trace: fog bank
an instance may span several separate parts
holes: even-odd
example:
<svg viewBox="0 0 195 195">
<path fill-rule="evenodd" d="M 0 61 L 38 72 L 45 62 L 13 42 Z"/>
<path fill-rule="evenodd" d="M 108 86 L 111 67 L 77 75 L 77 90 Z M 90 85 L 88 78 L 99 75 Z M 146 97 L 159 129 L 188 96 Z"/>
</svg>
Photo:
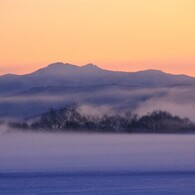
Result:
<svg viewBox="0 0 195 195">
<path fill-rule="evenodd" d="M 5 133 L 2 128 L 0 136 L 0 172 L 42 172 L 49 171 L 54 172 L 95 171 L 195 171 L 195 156 L 194 152 L 195 144 L 195 135 L 136 135 L 88 134 L 67 134 L 31 133 Z"/>
</svg>

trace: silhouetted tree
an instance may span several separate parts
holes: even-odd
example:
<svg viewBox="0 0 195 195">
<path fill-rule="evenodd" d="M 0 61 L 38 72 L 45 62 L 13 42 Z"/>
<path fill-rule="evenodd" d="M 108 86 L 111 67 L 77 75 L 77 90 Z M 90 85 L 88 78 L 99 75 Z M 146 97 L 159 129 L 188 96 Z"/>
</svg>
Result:
<svg viewBox="0 0 195 195">
<path fill-rule="evenodd" d="M 92 131 L 111 132 L 120 133 L 143 132 L 160 133 L 164 132 L 168 133 L 175 132 L 186 132 L 194 130 L 195 132 L 195 125 L 189 119 L 185 118 L 183 119 L 177 116 L 172 116 L 169 112 L 159 110 L 140 117 L 137 115 L 127 111 L 124 115 L 115 114 L 110 116 L 105 114 L 103 116 L 89 115 L 82 115 L 78 110 L 76 106 L 69 106 L 64 108 L 56 110 L 52 109 L 48 112 L 41 115 L 40 119 L 32 123 L 30 126 L 26 123 L 10 123 L 10 127 L 21 129 L 44 129 L 50 131 L 68 131 L 66 130 L 87 131 L 85 130 Z"/>
</svg>

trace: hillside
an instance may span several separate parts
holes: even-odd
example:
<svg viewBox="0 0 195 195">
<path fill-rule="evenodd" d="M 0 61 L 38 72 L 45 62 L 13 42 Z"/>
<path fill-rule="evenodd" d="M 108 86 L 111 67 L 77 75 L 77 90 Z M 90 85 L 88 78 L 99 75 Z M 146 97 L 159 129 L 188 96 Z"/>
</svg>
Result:
<svg viewBox="0 0 195 195">
<path fill-rule="evenodd" d="M 8 95 L 12 94 L 33 88 L 37 87 L 58 86 L 75 86 L 98 85 L 114 85 L 112 84 L 122 85 L 142 87 L 161 87 L 179 85 L 184 85 L 195 84 L 195 78 L 183 75 L 176 75 L 168 74 L 158 70 L 148 70 L 136 72 L 122 72 L 110 71 L 102 69 L 97 66 L 92 64 L 88 64 L 82 67 L 74 65 L 68 64 L 59 63 L 55 63 L 47 66 L 30 74 L 22 75 L 11 75 L 13 74 L 5 75 L 0 77 L 0 95 Z"/>
<path fill-rule="evenodd" d="M 195 78 L 183 75 L 176 75 L 168 74 L 158 70 L 148 70 L 136 72 L 123 72 L 111 71 L 102 69 L 97 66 L 92 64 L 88 64 L 82 67 L 74 65 L 61 63 L 55 63 L 49 65 L 30 74 L 22 75 L 17 75 L 9 74 L 0 76 L 0 116 L 24 117 L 28 117 L 46 112 L 50 108 L 60 108 L 74 103 L 90 107 L 90 112 L 93 108 L 99 112 L 103 111 L 110 112 L 116 112 L 124 111 L 128 109 L 135 111 L 141 114 L 145 114 L 149 111 L 160 109 L 166 110 L 172 113 L 191 118 L 194 117 Z"/>
</svg>

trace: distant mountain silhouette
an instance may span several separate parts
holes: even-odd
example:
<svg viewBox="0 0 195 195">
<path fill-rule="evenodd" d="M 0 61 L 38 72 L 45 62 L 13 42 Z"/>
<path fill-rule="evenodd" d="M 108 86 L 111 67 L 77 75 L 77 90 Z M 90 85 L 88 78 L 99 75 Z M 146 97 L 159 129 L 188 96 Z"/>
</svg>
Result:
<svg viewBox="0 0 195 195">
<path fill-rule="evenodd" d="M 175 114 L 188 117 L 195 116 L 195 99 L 195 78 L 184 75 L 176 75 L 168 74 L 158 70 L 148 70 L 136 72 L 124 72 L 104 70 L 93 64 L 88 64 L 82 67 L 70 64 L 58 62 L 36 71 L 30 74 L 22 75 L 7 74 L 7 75 L 0 76 L 0 116 L 23 117 L 29 117 L 40 114 L 47 111 L 51 108 L 60 108 L 70 104 L 78 104 L 88 108 L 86 110 L 91 111 L 95 109 L 99 112 L 106 112 L 111 110 L 119 112 L 128 110 L 138 112 L 145 112 L 149 109 L 164 109 L 171 112 L 174 111 L 178 111 L 181 113 L 173 113 Z M 181 114 L 186 113 L 185 116 Z"/>
<path fill-rule="evenodd" d="M 0 76 L 0 95 L 9 95 L 20 92 L 28 90 L 32 88 L 38 88 L 50 86 L 72 86 L 77 87 L 99 85 L 120 85 L 142 87 L 165 87 L 179 85 L 186 85 L 195 84 L 195 78 L 184 75 L 176 75 L 168 74 L 158 70 L 148 70 L 136 72 L 127 72 L 111 71 L 102 69 L 97 66 L 92 64 L 88 64 L 82 67 L 66 63 L 57 62 L 49 65 L 30 74 L 22 75 L 15 75 L 11 74 Z"/>
</svg>

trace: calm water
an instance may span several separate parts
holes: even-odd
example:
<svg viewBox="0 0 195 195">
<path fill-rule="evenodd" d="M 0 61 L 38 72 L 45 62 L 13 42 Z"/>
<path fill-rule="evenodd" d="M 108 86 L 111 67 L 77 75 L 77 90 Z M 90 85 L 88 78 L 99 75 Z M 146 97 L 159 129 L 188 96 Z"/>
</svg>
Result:
<svg viewBox="0 0 195 195">
<path fill-rule="evenodd" d="M 0 136 L 0 194 L 195 194 L 195 135 L 140 135 L 84 134 L 54 134 L 32 133 L 4 133 L 2 132 Z"/>
</svg>

